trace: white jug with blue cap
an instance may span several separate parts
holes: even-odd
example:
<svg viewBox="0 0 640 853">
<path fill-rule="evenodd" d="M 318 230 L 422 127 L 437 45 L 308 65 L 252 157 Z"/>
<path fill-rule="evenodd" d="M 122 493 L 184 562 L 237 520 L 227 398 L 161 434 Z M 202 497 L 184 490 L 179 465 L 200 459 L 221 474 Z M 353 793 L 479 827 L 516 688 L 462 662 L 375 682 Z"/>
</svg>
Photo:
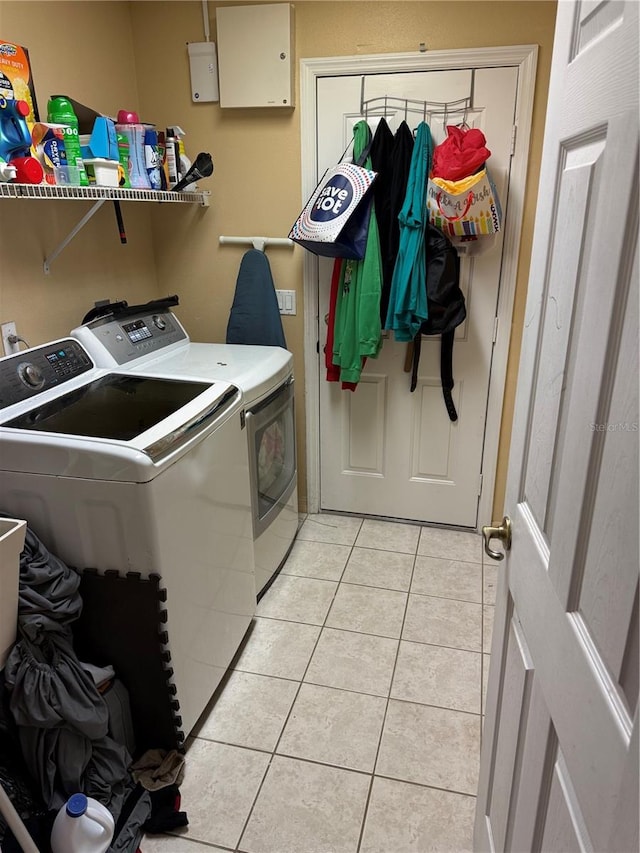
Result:
<svg viewBox="0 0 640 853">
<path fill-rule="evenodd" d="M 106 853 L 111 843 L 114 832 L 114 820 L 107 808 L 94 799 L 86 796 L 81 792 L 71 796 L 67 802 L 59 811 L 54 822 L 51 837 L 51 845 L 52 853 Z"/>
</svg>

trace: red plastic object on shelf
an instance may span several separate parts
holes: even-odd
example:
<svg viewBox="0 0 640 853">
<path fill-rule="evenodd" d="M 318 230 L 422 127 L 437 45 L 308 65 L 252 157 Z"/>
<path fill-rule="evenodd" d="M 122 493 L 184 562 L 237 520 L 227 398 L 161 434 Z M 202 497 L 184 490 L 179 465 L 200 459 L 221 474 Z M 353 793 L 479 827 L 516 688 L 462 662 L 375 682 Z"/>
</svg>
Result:
<svg viewBox="0 0 640 853">
<path fill-rule="evenodd" d="M 37 159 L 30 156 L 14 158 L 8 162 L 16 168 L 16 182 L 20 183 L 35 184 L 41 184 L 44 177 L 44 171 L 41 165 Z"/>
</svg>

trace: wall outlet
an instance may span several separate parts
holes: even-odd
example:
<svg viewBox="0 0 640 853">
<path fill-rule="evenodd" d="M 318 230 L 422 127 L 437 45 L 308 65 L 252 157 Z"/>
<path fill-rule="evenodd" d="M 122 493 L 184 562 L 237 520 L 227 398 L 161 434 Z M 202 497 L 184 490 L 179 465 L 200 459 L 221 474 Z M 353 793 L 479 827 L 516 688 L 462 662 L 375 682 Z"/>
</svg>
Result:
<svg viewBox="0 0 640 853">
<path fill-rule="evenodd" d="M 17 335 L 16 325 L 15 322 L 7 322 L 0 325 L 4 355 L 10 355 L 19 351 L 19 342 L 17 341 L 13 344 L 9 342 L 8 337 Z"/>
</svg>

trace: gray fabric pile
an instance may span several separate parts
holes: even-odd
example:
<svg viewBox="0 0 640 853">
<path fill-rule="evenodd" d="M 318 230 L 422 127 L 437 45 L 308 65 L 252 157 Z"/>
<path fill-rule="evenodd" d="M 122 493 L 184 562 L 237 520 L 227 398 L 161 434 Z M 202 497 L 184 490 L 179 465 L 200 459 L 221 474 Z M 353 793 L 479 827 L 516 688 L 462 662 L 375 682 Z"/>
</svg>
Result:
<svg viewBox="0 0 640 853">
<path fill-rule="evenodd" d="M 79 593 L 80 579 L 79 573 L 70 569 L 56 556 L 50 553 L 30 528 L 27 528 L 24 547 L 20 557 L 19 598 L 19 624 L 22 634 L 37 643 L 44 634 L 53 632 L 70 636 L 68 625 L 78 618 L 82 609 L 82 601 Z"/>
<path fill-rule="evenodd" d="M 5 667 L 5 680 L 10 693 L 10 710 L 18 726 L 21 749 L 28 768 L 41 789 L 42 798 L 49 809 L 59 809 L 72 793 L 83 792 L 104 804 L 117 821 L 130 780 L 127 768 L 132 760 L 124 748 L 108 736 L 108 710 L 90 675 L 82 669 L 73 649 L 70 624 L 80 615 L 82 603 L 79 593 L 80 575 L 50 553 L 31 530 L 27 529 L 25 546 L 20 558 L 18 625 L 19 640 L 10 654 Z"/>
</svg>

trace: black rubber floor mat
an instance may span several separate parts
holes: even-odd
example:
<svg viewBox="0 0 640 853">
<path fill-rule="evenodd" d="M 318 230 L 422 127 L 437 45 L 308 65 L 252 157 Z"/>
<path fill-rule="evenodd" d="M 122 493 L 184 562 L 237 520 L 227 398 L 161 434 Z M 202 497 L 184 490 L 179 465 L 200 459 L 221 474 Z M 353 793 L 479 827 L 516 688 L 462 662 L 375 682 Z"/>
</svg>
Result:
<svg viewBox="0 0 640 853">
<path fill-rule="evenodd" d="M 184 737 L 175 686 L 171 681 L 169 641 L 164 625 L 166 621 L 166 590 L 160 588 L 160 579 L 156 574 L 144 579 L 137 573 L 122 575 L 112 570 L 102 575 L 90 569 L 83 572 L 80 588 L 83 604 L 82 616 L 73 626 L 74 646 L 79 658 L 101 666 L 111 664 L 128 691 L 138 755 L 151 748 L 183 750 Z"/>
</svg>

